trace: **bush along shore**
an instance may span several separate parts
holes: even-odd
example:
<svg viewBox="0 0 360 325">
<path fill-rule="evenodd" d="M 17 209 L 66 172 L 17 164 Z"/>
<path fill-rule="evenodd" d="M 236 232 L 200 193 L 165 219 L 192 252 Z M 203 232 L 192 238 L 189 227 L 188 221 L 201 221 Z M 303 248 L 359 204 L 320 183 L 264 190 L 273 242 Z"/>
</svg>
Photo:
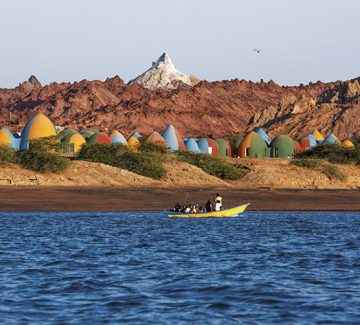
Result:
<svg viewBox="0 0 360 325">
<path fill-rule="evenodd" d="M 125 145 L 119 144 L 85 144 L 74 159 L 79 160 L 101 163 L 133 172 L 137 174 L 159 180 L 166 177 L 166 170 L 163 165 L 164 162 L 180 161 L 189 163 L 198 167 L 210 175 L 217 177 L 224 180 L 236 180 L 241 178 L 246 174 L 246 170 L 240 166 L 235 166 L 223 159 L 204 154 L 177 151 L 175 152 L 169 152 L 161 146 L 154 144 L 144 142 L 140 142 L 139 146 L 135 148 L 131 148 Z M 24 168 L 43 173 L 46 172 L 59 172 L 66 169 L 71 163 L 69 159 L 61 155 L 64 151 L 63 144 L 59 143 L 55 137 L 49 137 L 35 140 L 30 143 L 28 149 L 16 151 L 8 146 L 4 145 L 0 145 L 0 165 L 12 164 L 19 165 Z"/>
<path fill-rule="evenodd" d="M 317 146 L 306 151 L 297 154 L 296 159 L 292 160 L 290 163 L 298 167 L 307 168 L 317 170 L 331 178 L 342 180 L 345 180 L 345 176 L 341 171 L 335 164 L 355 164 L 360 166 L 360 147 L 356 146 L 353 148 L 345 148 L 340 146 L 336 144 L 328 144 L 324 145 Z"/>
<path fill-rule="evenodd" d="M 239 180 L 249 172 L 248 168 L 239 164 L 235 164 L 225 159 L 205 154 L 186 151 L 176 151 L 170 152 L 163 147 L 155 144 L 140 141 L 138 146 L 134 148 L 119 143 L 113 144 L 85 144 L 77 155 L 71 158 L 77 160 L 101 163 L 126 170 L 157 180 L 166 179 L 167 173 L 165 166 L 172 163 L 183 162 L 196 166 L 208 174 L 226 181 Z M 63 144 L 59 143 L 56 137 L 50 137 L 31 141 L 27 150 L 15 150 L 5 145 L 0 146 L 0 165 L 13 164 L 41 173 L 48 172 L 60 172 L 70 166 L 71 160 L 63 156 L 64 151 Z M 298 167 L 315 170 L 324 174 L 331 179 L 345 180 L 346 176 L 339 168 L 339 164 L 347 164 L 360 165 L 360 150 L 359 146 L 349 149 L 332 144 L 330 145 L 320 145 L 298 154 L 295 159 L 290 160 L 291 164 Z"/>
</svg>

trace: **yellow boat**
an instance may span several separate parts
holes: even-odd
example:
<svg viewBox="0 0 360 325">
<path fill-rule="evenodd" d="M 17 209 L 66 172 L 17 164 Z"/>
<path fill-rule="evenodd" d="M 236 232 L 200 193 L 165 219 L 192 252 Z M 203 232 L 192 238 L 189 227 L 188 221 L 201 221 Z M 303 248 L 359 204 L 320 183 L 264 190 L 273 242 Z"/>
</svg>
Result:
<svg viewBox="0 0 360 325">
<path fill-rule="evenodd" d="M 210 212 L 198 213 L 190 213 L 172 212 L 168 213 L 168 217 L 172 217 L 193 218 L 198 218 L 219 217 L 236 217 L 238 216 L 245 211 L 245 209 L 251 204 L 249 203 L 243 205 L 232 208 L 226 209 L 219 211 Z"/>
</svg>

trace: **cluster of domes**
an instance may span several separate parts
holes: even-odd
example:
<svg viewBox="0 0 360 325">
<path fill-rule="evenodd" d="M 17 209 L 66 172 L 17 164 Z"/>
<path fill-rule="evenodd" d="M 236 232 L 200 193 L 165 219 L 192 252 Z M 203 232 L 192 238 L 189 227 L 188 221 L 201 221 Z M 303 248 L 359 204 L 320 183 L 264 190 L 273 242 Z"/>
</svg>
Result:
<svg viewBox="0 0 360 325">
<path fill-rule="evenodd" d="M 303 151 L 320 144 L 339 144 L 346 148 L 353 148 L 354 145 L 349 139 L 342 142 L 333 134 L 324 137 L 318 130 L 314 130 L 311 134 L 303 138 L 298 142 L 285 135 L 280 135 L 271 140 L 265 131 L 261 128 L 246 135 L 243 139 L 232 142 L 222 138 L 214 139 L 208 137 L 194 138 L 183 138 L 173 125 L 169 125 L 161 134 L 154 131 L 146 137 L 135 131 L 127 138 L 116 129 L 109 135 L 92 128 L 86 128 L 78 131 L 71 129 L 65 129 L 58 133 L 54 124 L 43 113 L 38 113 L 30 119 L 22 131 L 21 135 L 13 134 L 6 128 L 0 129 L 0 144 L 6 144 L 17 150 L 23 150 L 28 148 L 30 142 L 34 139 L 55 136 L 63 143 L 67 146 L 66 153 L 76 153 L 80 151 L 82 146 L 87 143 L 95 143 L 106 144 L 119 143 L 134 148 L 138 147 L 141 141 L 158 145 L 171 151 L 185 150 L 197 153 L 204 153 L 222 157 L 261 158 L 290 158 L 294 157 L 295 153 Z"/>
</svg>

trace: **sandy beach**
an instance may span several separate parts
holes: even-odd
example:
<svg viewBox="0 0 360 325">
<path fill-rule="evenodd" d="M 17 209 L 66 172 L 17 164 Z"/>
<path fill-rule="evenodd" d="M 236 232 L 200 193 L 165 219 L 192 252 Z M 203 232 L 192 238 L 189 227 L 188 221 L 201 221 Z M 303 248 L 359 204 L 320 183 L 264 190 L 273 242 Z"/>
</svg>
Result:
<svg viewBox="0 0 360 325">
<path fill-rule="evenodd" d="M 249 202 L 251 211 L 360 211 L 360 190 L 242 190 L 223 188 L 191 188 L 187 189 L 171 188 L 136 187 L 132 188 L 112 187 L 61 187 L 39 186 L 34 187 L 24 186 L 2 186 L 0 190 L 0 211 L 131 211 L 160 211 L 170 208 L 177 202 L 183 203 L 187 193 L 189 193 L 188 203 L 195 202 L 203 204 L 208 198 L 212 198 L 218 191 L 224 198 L 224 202 L 227 207 Z"/>
</svg>

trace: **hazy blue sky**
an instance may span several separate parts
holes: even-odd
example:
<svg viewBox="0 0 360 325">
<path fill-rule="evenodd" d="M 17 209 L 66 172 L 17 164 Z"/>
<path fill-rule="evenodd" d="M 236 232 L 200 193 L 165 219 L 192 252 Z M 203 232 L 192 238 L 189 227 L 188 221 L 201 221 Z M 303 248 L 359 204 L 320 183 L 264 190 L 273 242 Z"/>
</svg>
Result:
<svg viewBox="0 0 360 325">
<path fill-rule="evenodd" d="M 257 81 L 262 78 L 284 84 L 295 84 L 319 80 L 327 81 L 352 78 L 360 75 L 360 0 L 136 0 L 0 0 L 0 87 L 13 87 L 34 73 L 42 83 L 104 78 L 117 75 L 127 81 L 147 69 L 164 51 L 168 52 L 179 70 L 203 79 L 216 80 L 236 78 Z M 253 47 L 265 49 L 259 56 L 252 51 Z"/>
</svg>

